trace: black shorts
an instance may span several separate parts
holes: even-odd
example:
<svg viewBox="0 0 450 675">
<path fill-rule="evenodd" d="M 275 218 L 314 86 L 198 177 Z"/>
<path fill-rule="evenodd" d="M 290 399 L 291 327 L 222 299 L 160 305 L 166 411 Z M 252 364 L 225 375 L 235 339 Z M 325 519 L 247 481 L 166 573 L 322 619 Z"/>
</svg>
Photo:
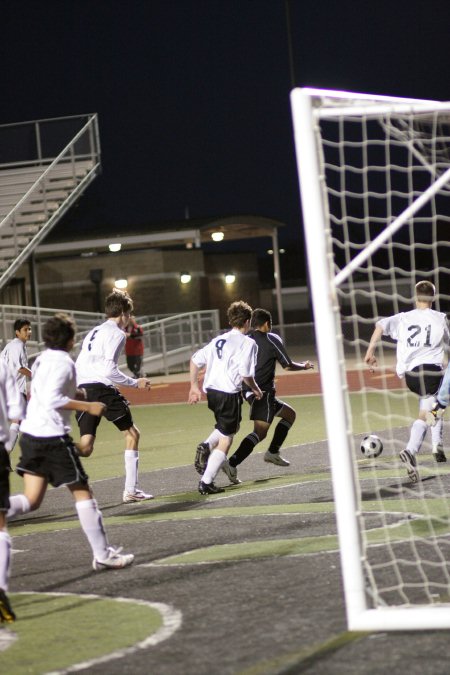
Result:
<svg viewBox="0 0 450 675">
<path fill-rule="evenodd" d="M 125 398 L 115 387 L 97 383 L 93 384 L 83 384 L 79 387 L 86 390 L 87 400 L 91 402 L 98 401 L 106 405 L 104 416 L 107 420 L 113 423 L 121 431 L 125 431 L 133 426 L 133 421 L 128 402 Z M 88 434 L 95 437 L 97 428 L 100 422 L 101 418 L 85 412 L 77 412 L 76 417 L 79 427 L 81 436 Z"/>
<path fill-rule="evenodd" d="M 230 436 L 235 434 L 239 430 L 241 419 L 242 397 L 241 393 L 228 393 L 219 391 L 212 389 L 207 389 L 207 394 L 208 408 L 214 412 L 216 423 L 215 428 L 225 436 Z"/>
<path fill-rule="evenodd" d="M 9 455 L 5 448 L 4 444 L 0 442 L 0 511 L 7 511 L 10 505 L 9 500 L 9 476 L 11 469 L 10 464 Z"/>
<path fill-rule="evenodd" d="M 443 371 L 440 366 L 433 364 L 425 364 L 417 366 L 411 371 L 405 372 L 405 379 L 407 387 L 414 393 L 421 397 L 436 395 L 443 377 Z"/>
<path fill-rule="evenodd" d="M 257 400 L 252 392 L 247 392 L 245 396 L 247 401 L 250 405 L 250 420 L 262 421 L 271 424 L 274 418 L 280 412 L 284 405 L 284 402 L 276 398 L 275 391 L 264 391 L 261 399 Z"/>
<path fill-rule="evenodd" d="M 88 477 L 81 464 L 77 450 L 71 437 L 67 435 L 59 437 L 36 437 L 23 433 L 20 440 L 21 454 L 16 470 L 19 475 L 27 473 L 44 477 L 54 488 L 64 485 L 79 484 L 87 486 L 88 482 Z"/>
</svg>

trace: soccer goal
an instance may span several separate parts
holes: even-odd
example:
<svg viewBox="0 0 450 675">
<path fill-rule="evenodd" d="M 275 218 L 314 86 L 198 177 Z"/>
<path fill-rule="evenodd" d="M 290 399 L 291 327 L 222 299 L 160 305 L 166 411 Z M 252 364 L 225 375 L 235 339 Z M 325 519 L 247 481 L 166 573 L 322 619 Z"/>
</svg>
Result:
<svg viewBox="0 0 450 675">
<path fill-rule="evenodd" d="M 450 629 L 450 462 L 436 464 L 431 453 L 430 429 L 418 457 L 421 480 L 412 485 L 398 456 L 408 439 L 410 425 L 418 415 L 418 400 L 395 374 L 395 344 L 382 340 L 377 352 L 378 368 L 370 374 L 363 360 L 376 320 L 412 308 L 416 282 L 429 279 L 436 287 L 435 309 L 446 313 L 450 307 L 450 103 L 304 88 L 293 90 L 291 97 L 296 151 L 319 363 L 320 367 L 348 626 L 352 630 Z M 383 451 L 377 458 L 367 459 L 360 451 L 361 440 L 370 433 L 382 439 Z"/>
</svg>

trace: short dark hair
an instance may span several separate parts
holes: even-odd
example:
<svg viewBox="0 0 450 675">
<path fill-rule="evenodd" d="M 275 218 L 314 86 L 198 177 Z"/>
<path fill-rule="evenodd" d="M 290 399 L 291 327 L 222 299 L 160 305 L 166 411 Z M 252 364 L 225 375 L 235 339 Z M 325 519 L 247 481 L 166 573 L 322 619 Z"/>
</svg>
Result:
<svg viewBox="0 0 450 675">
<path fill-rule="evenodd" d="M 14 336 L 16 331 L 20 331 L 24 326 L 31 326 L 31 321 L 25 318 L 19 318 L 15 320 L 13 327 L 14 331 Z"/>
<path fill-rule="evenodd" d="M 63 313 L 58 313 L 47 320 L 43 327 L 43 339 L 46 347 L 50 349 L 65 350 L 70 340 L 74 338 L 76 331 L 76 325 L 73 319 L 69 316 Z"/>
<path fill-rule="evenodd" d="M 105 304 L 105 313 L 108 318 L 115 318 L 124 313 L 132 313 L 133 309 L 133 302 L 127 292 L 115 289 L 106 297 Z"/>
<path fill-rule="evenodd" d="M 435 298 L 435 286 L 428 280 L 418 282 L 415 286 L 415 292 L 417 300 L 425 302 L 432 302 Z"/>
<path fill-rule="evenodd" d="M 264 309 L 260 308 L 253 309 L 252 315 L 251 324 L 253 328 L 259 328 L 264 325 L 268 321 L 270 328 L 272 325 L 272 317 L 270 312 Z"/>
<path fill-rule="evenodd" d="M 229 307 L 227 311 L 227 315 L 229 323 L 232 327 L 241 328 L 245 325 L 245 323 L 251 319 L 252 309 L 246 302 L 242 301 L 234 301 Z"/>
</svg>

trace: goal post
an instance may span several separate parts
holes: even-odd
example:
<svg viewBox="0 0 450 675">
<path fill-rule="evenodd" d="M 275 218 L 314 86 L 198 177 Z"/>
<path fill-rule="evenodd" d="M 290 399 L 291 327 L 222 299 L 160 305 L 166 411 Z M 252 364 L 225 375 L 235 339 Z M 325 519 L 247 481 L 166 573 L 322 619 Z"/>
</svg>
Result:
<svg viewBox="0 0 450 675">
<path fill-rule="evenodd" d="M 380 372 L 370 379 L 362 361 L 377 319 L 410 309 L 416 282 L 427 278 L 435 284 L 438 295 L 437 310 L 450 309 L 450 103 L 304 88 L 291 92 L 291 104 L 317 348 L 321 377 L 348 627 L 352 630 L 404 630 L 450 628 L 450 514 L 446 492 L 450 491 L 450 471 L 436 467 L 425 445 L 421 485 L 410 487 L 398 455 L 419 406 L 392 371 L 392 345 L 380 344 Z M 379 432 L 385 448 L 377 460 L 363 460 L 358 448 L 363 433 Z"/>
</svg>

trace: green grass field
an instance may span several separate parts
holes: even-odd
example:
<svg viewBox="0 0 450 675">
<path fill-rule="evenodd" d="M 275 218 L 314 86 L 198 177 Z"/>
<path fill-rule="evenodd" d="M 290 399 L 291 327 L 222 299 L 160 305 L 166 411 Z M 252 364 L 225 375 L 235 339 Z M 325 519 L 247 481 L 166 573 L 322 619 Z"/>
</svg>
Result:
<svg viewBox="0 0 450 675">
<path fill-rule="evenodd" d="M 140 455 L 140 471 L 145 472 L 163 468 L 169 468 L 191 464 L 196 445 L 210 433 L 213 423 L 213 418 L 205 403 L 192 406 L 181 404 L 139 406 L 133 407 L 133 418 L 141 432 Z M 417 410 L 417 403 L 413 395 L 405 397 L 394 393 L 368 393 L 366 404 L 371 411 L 369 415 L 363 413 L 364 404 L 363 395 L 351 394 L 351 400 L 354 432 L 358 434 L 392 427 L 409 425 Z M 83 461 L 91 481 L 115 477 L 123 475 L 123 446 L 121 434 L 112 424 L 102 421 L 99 427 L 94 454 Z M 287 397 L 283 399 L 297 411 L 297 419 L 288 436 L 287 445 L 292 446 L 324 440 L 327 436 L 321 395 Z M 248 419 L 248 408 L 244 406 L 242 425 L 232 447 L 237 448 L 239 441 L 253 429 L 252 423 Z M 11 484 L 13 494 L 21 489 L 21 479 L 13 474 Z M 268 437 L 255 450 L 260 453 L 267 449 L 271 436 L 270 431 Z M 12 459 L 17 461 L 19 449 L 14 452 Z M 75 440 L 77 437 L 77 427 L 75 422 L 73 426 Z"/>
<path fill-rule="evenodd" d="M 1 657 L 0 672 L 39 675 L 51 672 L 69 672 L 74 664 L 106 659 L 103 672 L 118 675 L 127 668 L 122 656 L 126 651 L 134 672 L 178 672 L 175 664 L 172 670 L 159 671 L 160 663 L 179 664 L 179 654 L 185 655 L 198 632 L 198 621 L 207 619 L 213 626 L 220 625 L 223 608 L 213 603 L 214 615 L 195 606 L 199 586 L 208 597 L 220 597 L 246 639 L 232 673 L 281 674 L 292 661 L 295 673 L 313 656 L 320 659 L 331 644 L 345 645 L 355 639 L 344 627 L 342 611 L 331 617 L 320 639 L 300 622 L 302 652 L 294 631 L 283 631 L 283 642 L 266 652 L 258 642 L 264 627 L 274 621 L 281 625 L 308 607 L 308 624 L 324 624 L 323 612 L 309 607 L 310 588 L 323 595 L 317 606 L 331 615 L 343 600 L 333 590 L 338 588 L 335 558 L 339 545 L 334 523 L 335 504 L 332 493 L 328 458 L 324 441 L 326 437 L 322 396 L 301 396 L 284 398 L 297 411 L 297 420 L 288 437 L 286 447 L 319 444 L 290 454 L 291 466 L 286 472 L 258 461 L 241 486 L 228 486 L 223 496 L 200 497 L 192 465 L 195 446 L 210 433 L 214 419 L 205 402 L 194 407 L 184 403 L 133 407 L 133 415 L 141 433 L 140 472 L 156 471 L 150 480 L 161 488 L 153 503 L 123 506 L 115 489 L 102 505 L 105 526 L 111 537 L 138 555 L 134 569 L 99 575 L 92 574 L 85 544 L 72 565 L 71 537 L 81 537 L 79 523 L 72 505 L 60 504 L 53 493 L 55 512 L 9 524 L 15 550 L 10 595 L 19 621 L 3 630 L 3 637 L 11 639 Z M 396 488 L 385 500 L 385 513 L 395 520 L 395 527 L 389 529 L 389 542 L 402 544 L 408 538 L 428 539 L 448 533 L 448 499 L 435 496 L 424 501 L 418 493 L 399 497 L 398 458 L 385 452 L 382 464 L 357 457 L 364 494 L 363 511 L 371 527 L 366 531 L 367 542 L 375 548 L 386 543 L 386 532 L 379 524 L 380 501 L 374 499 L 372 484 L 379 479 Z M 351 394 L 351 411 L 354 434 L 409 426 L 417 411 L 417 399 L 402 392 Z M 114 425 L 101 421 L 94 455 L 82 461 L 92 482 L 123 476 L 123 442 Z M 171 615 L 170 647 L 153 648 L 155 636 L 167 630 L 161 604 L 179 613 L 179 623 Z M 238 588 L 236 595 L 217 595 L 220 570 L 228 570 Z M 234 447 L 253 428 L 244 406 L 244 419 Z M 159 469 L 181 467 L 182 480 L 170 483 L 169 472 L 157 473 Z M 248 654 L 249 644 L 253 644 L 253 666 L 241 670 L 240 659 Z M 22 479 L 12 474 L 12 493 L 22 490 Z M 42 632 L 52 636 L 52 650 L 42 648 Z M 253 611 L 251 623 L 243 612 L 241 596 Z M 447 470 L 432 464 L 433 478 Z M 265 452 L 272 433 L 255 451 Z M 188 652 L 183 658 L 196 664 L 197 655 Z M 19 448 L 15 449 L 12 460 L 19 459 Z M 259 583 L 264 578 L 262 595 Z M 141 648 L 146 660 L 139 658 Z"/>
</svg>

